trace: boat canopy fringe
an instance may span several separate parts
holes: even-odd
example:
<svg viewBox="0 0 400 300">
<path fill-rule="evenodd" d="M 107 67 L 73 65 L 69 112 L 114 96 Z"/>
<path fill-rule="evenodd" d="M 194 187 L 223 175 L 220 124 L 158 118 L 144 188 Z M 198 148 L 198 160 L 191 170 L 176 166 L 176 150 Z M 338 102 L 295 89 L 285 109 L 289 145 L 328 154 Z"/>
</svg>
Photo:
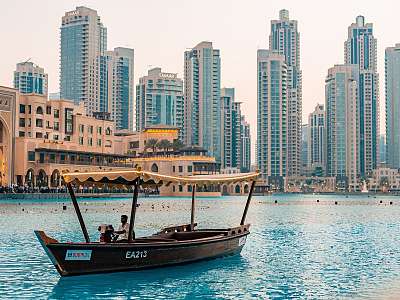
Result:
<svg viewBox="0 0 400 300">
<path fill-rule="evenodd" d="M 259 176 L 259 172 L 228 174 L 199 175 L 187 176 L 173 176 L 160 174 L 155 172 L 136 170 L 130 170 L 128 171 L 108 171 L 86 172 L 82 172 L 66 173 L 62 174 L 63 178 L 66 183 L 70 183 L 74 182 L 79 183 L 95 183 L 106 184 L 127 185 L 129 186 L 137 184 L 145 184 L 168 185 L 172 183 L 197 185 L 204 184 L 217 184 L 232 183 L 254 181 Z"/>
</svg>

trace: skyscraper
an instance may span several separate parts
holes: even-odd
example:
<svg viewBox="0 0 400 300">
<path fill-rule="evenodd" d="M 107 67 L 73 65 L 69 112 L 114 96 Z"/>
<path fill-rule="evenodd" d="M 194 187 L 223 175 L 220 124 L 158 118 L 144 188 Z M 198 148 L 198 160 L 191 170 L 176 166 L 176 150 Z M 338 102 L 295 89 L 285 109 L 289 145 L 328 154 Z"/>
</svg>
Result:
<svg viewBox="0 0 400 300">
<path fill-rule="evenodd" d="M 297 28 L 297 20 L 289 20 L 289 12 L 284 9 L 279 12 L 279 20 L 271 20 L 271 32 L 269 38 L 269 49 L 277 52 L 285 57 L 285 62 L 287 66 L 287 128 L 287 176 L 298 176 L 300 173 L 301 129 L 302 121 L 302 73 L 300 67 L 300 34 Z"/>
<path fill-rule="evenodd" d="M 360 177 L 366 177 L 372 174 L 372 170 L 376 168 L 379 155 L 378 139 L 379 135 L 379 80 L 377 70 L 377 41 L 373 35 L 373 26 L 370 22 L 366 24 L 363 16 L 358 16 L 355 23 L 351 24 L 348 29 L 348 39 L 344 42 L 345 54 L 345 63 L 358 65 L 359 72 L 358 86 L 359 134 L 359 144 Z"/>
<path fill-rule="evenodd" d="M 135 119 L 134 106 L 135 101 L 134 96 L 134 49 L 119 47 L 111 51 L 106 51 L 107 61 L 107 74 L 108 78 L 107 82 L 108 100 L 108 106 L 107 111 L 111 113 L 111 118 L 115 121 L 116 129 L 127 129 L 131 131 L 135 130 Z"/>
<path fill-rule="evenodd" d="M 245 116 L 241 115 L 241 140 L 242 154 L 241 171 L 244 172 L 250 172 L 251 164 L 251 143 L 250 124 L 245 120 Z"/>
<path fill-rule="evenodd" d="M 396 44 L 395 47 L 387 47 L 385 53 L 385 91 L 386 99 L 385 103 L 386 107 L 386 147 L 387 151 L 386 160 L 387 164 L 392 168 L 400 168 L 400 84 L 399 86 L 400 78 L 400 44 Z"/>
<path fill-rule="evenodd" d="M 336 65 L 329 69 L 325 84 L 326 129 L 326 172 L 327 176 L 336 177 L 336 181 L 340 188 L 344 190 L 354 190 L 357 185 L 357 180 L 360 171 L 359 150 L 360 143 L 358 126 L 359 122 L 358 97 L 359 75 L 359 70 L 357 65 Z"/>
<path fill-rule="evenodd" d="M 220 96 L 220 85 L 221 71 L 220 50 L 214 49 L 211 42 L 203 41 L 192 49 L 184 52 L 184 109 L 185 113 L 184 122 L 184 139 L 187 145 L 197 145 L 207 149 L 210 155 L 214 156 L 219 163 L 221 160 L 221 129 Z"/>
<path fill-rule="evenodd" d="M 105 53 L 107 46 L 107 31 L 101 22 L 96 10 L 94 10 L 81 6 L 72 11 L 68 12 L 62 17 L 60 57 L 61 58 L 60 71 L 60 93 L 62 99 L 67 99 L 74 100 L 75 103 L 84 102 L 87 113 L 100 112 L 107 111 L 107 66 Z"/>
<path fill-rule="evenodd" d="M 158 125 L 160 124 L 176 126 L 180 129 L 180 137 L 182 140 L 183 118 L 183 84 L 182 79 L 178 78 L 176 73 L 167 73 L 161 72 L 161 68 L 154 68 L 148 71 L 148 75 L 140 78 L 139 83 L 136 87 L 136 126 L 138 131 L 140 131 L 151 125 Z"/>
<path fill-rule="evenodd" d="M 257 159 L 258 167 L 264 180 L 275 187 L 282 187 L 283 183 L 283 177 L 286 176 L 287 158 L 287 68 L 284 55 L 277 53 L 273 51 L 261 49 L 257 51 Z"/>
<path fill-rule="evenodd" d="M 18 63 L 16 67 L 16 71 L 14 71 L 14 88 L 18 89 L 20 93 L 34 93 L 43 95 L 48 96 L 48 74 L 45 73 L 44 69 L 36 65 L 32 62 L 26 61 L 27 62 Z"/>
<path fill-rule="evenodd" d="M 223 168 L 234 168 L 241 169 L 242 157 L 242 126 L 241 102 L 235 101 L 235 92 L 234 88 L 221 88 L 221 118 L 222 130 L 221 139 L 222 137 L 221 146 L 221 163 Z"/>
<path fill-rule="evenodd" d="M 308 169 L 315 173 L 315 171 L 319 171 L 316 173 L 321 173 L 325 168 L 325 114 L 324 105 L 317 104 L 313 112 L 309 114 L 308 119 L 308 125 L 309 123 L 308 132 Z"/>
<path fill-rule="evenodd" d="M 302 124 L 302 128 L 301 133 L 302 131 L 301 145 L 300 166 L 300 175 L 303 176 L 308 176 L 309 174 L 309 170 L 308 165 L 309 167 L 308 158 L 309 160 L 308 153 L 309 149 L 308 145 L 309 141 L 308 137 L 309 135 L 309 124 Z"/>
</svg>

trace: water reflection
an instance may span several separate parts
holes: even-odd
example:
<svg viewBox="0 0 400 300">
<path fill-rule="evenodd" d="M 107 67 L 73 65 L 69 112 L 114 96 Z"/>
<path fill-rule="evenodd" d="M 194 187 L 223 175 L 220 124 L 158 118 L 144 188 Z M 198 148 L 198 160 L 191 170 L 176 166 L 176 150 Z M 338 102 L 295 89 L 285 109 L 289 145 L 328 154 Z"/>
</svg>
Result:
<svg viewBox="0 0 400 300">
<path fill-rule="evenodd" d="M 236 276 L 231 274 L 239 274 L 247 268 L 247 261 L 239 255 L 229 257 L 199 262 L 188 265 L 184 265 L 139 271 L 126 272 L 68 277 L 60 278 L 51 293 L 49 297 L 55 299 L 65 298 L 90 297 L 100 297 L 104 296 L 117 298 L 120 297 L 134 299 L 154 299 L 155 295 L 159 299 L 164 299 L 179 298 L 186 298 L 190 299 L 196 295 L 202 295 L 202 297 L 214 299 L 220 297 L 223 286 L 233 285 L 235 280 Z"/>
</svg>

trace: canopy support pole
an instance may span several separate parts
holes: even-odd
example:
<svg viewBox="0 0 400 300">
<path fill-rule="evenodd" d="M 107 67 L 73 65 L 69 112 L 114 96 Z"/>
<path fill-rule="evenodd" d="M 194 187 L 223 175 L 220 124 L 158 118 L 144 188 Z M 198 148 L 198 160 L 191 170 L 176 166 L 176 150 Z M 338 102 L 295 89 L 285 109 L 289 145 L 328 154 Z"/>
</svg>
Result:
<svg viewBox="0 0 400 300">
<path fill-rule="evenodd" d="M 72 183 L 67 183 L 67 187 L 70 194 L 71 198 L 73 204 L 80 224 L 86 243 L 89 243 L 90 241 L 88 233 L 82 216 L 77 200 L 75 196 L 73 188 L 71 184 Z"/>
<path fill-rule="evenodd" d="M 192 187 L 192 194 L 191 211 L 191 221 L 190 228 L 192 232 L 194 229 L 194 225 L 195 209 L 195 196 L 196 184 L 193 184 Z"/>
<path fill-rule="evenodd" d="M 134 185 L 134 190 L 133 194 L 131 211 L 129 228 L 128 237 L 128 242 L 132 242 L 134 238 L 135 240 L 134 226 L 136 211 L 138 195 L 138 189 L 139 181 L 137 178 Z"/>
<path fill-rule="evenodd" d="M 242 217 L 240 224 L 240 225 L 244 225 L 248 209 L 252 196 L 253 190 L 255 185 L 255 181 L 256 180 L 252 181 L 251 187 L 249 192 L 246 204 Z"/>
</svg>

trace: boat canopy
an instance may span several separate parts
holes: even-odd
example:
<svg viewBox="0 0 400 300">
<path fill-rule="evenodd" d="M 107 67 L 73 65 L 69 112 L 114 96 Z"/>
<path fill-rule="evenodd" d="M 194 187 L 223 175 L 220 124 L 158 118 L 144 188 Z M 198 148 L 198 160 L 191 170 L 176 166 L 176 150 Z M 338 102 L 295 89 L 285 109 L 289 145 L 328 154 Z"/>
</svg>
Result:
<svg viewBox="0 0 400 300">
<path fill-rule="evenodd" d="M 197 175 L 189 176 L 176 176 L 166 175 L 154 172 L 138 170 L 129 170 L 125 171 L 107 171 L 85 172 L 64 173 L 62 176 L 64 180 L 67 184 L 72 182 L 87 183 L 115 184 L 122 185 L 128 185 L 128 186 L 137 184 L 137 180 L 139 180 L 140 184 L 145 183 L 163 185 L 168 185 L 172 183 L 197 185 L 202 184 L 213 184 L 234 183 L 246 181 L 255 181 L 259 175 L 259 172 L 228 174 Z"/>
</svg>

